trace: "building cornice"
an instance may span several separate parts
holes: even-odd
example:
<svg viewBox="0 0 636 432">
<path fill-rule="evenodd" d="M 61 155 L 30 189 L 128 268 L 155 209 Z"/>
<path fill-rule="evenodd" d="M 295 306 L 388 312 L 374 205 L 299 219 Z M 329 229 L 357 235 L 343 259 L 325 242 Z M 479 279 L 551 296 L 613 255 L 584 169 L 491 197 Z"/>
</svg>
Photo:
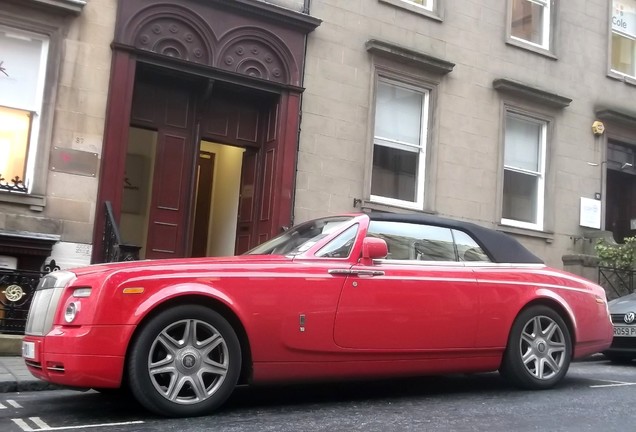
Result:
<svg viewBox="0 0 636 432">
<path fill-rule="evenodd" d="M 365 45 L 367 51 L 372 54 L 385 57 L 393 61 L 407 64 L 429 72 L 441 75 L 445 75 L 451 72 L 456 64 L 451 62 L 431 56 L 422 52 L 416 51 L 387 42 L 373 39 L 370 39 Z"/>
<path fill-rule="evenodd" d="M 493 80 L 493 88 L 502 93 L 512 96 L 521 98 L 547 106 L 554 108 L 563 109 L 570 105 L 572 99 L 558 94 L 507 79 L 502 78 Z"/>
<path fill-rule="evenodd" d="M 214 4 L 218 8 L 229 10 L 236 10 L 245 13 L 251 14 L 286 27 L 292 27 L 305 33 L 309 33 L 316 29 L 323 21 L 310 15 L 302 13 L 280 6 L 265 2 L 250 0 L 235 0 L 231 1 L 223 0 L 208 0 L 208 3 Z"/>
<path fill-rule="evenodd" d="M 616 123 L 632 128 L 636 128 L 636 112 L 634 112 L 618 108 L 598 107 L 595 111 L 596 117 L 600 120 Z"/>
</svg>

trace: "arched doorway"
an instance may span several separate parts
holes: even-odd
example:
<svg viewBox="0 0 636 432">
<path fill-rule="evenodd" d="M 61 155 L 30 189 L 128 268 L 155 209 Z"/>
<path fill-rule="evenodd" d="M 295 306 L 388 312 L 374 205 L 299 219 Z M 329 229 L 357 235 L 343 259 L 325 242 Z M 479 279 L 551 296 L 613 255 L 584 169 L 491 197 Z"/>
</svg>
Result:
<svg viewBox="0 0 636 432">
<path fill-rule="evenodd" d="M 108 110 L 94 236 L 93 262 L 102 262 L 102 234 L 105 221 L 104 204 L 110 201 L 125 242 L 142 246 L 142 258 L 159 258 L 240 253 L 274 235 L 291 222 L 301 87 L 300 73 L 304 59 L 304 37 L 320 23 L 309 16 L 294 14 L 295 21 L 269 14 L 263 15 L 263 4 L 238 6 L 232 2 L 182 2 L 158 5 L 144 0 L 126 0 L 119 3 Z"/>
</svg>

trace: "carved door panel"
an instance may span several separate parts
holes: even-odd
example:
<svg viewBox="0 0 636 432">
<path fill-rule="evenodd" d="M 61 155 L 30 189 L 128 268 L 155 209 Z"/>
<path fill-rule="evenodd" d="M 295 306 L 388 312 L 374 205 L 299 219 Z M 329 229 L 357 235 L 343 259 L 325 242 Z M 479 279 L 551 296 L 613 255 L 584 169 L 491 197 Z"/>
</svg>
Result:
<svg viewBox="0 0 636 432">
<path fill-rule="evenodd" d="M 277 125 L 277 104 L 273 104 L 263 110 L 260 117 L 266 120 L 257 128 L 260 132 L 259 138 L 260 146 L 257 152 L 249 149 L 244 153 L 241 181 L 237 230 L 236 253 L 240 254 L 266 241 L 277 233 L 273 226 L 273 215 L 276 202 L 276 185 L 277 181 L 276 172 L 278 145 L 276 129 Z"/>
<path fill-rule="evenodd" d="M 146 250 L 145 257 L 151 259 L 186 257 L 187 251 L 189 210 L 191 199 L 191 189 L 195 150 L 199 147 L 194 145 L 192 95 L 188 88 L 178 88 L 173 85 L 138 83 L 135 88 L 131 124 L 157 130 L 157 143 L 154 163 L 150 209 L 148 219 Z"/>
<path fill-rule="evenodd" d="M 273 214 L 278 196 L 276 186 L 280 179 L 277 173 L 279 146 L 277 135 L 277 122 L 278 104 L 272 104 L 265 112 L 263 130 L 263 144 L 259 153 L 259 174 L 260 180 L 259 191 L 259 204 L 257 218 L 255 225 L 255 236 L 252 247 L 262 243 L 278 233 L 274 226 L 274 219 Z"/>
</svg>

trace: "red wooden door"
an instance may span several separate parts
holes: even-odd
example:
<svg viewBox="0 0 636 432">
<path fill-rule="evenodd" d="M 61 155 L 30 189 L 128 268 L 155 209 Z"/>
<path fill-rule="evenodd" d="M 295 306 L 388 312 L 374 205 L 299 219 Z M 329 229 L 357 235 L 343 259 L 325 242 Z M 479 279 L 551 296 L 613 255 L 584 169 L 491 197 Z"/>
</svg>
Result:
<svg viewBox="0 0 636 432">
<path fill-rule="evenodd" d="M 173 258 L 186 256 L 187 252 L 188 233 L 187 229 L 189 214 L 194 156 L 198 148 L 194 141 L 193 125 L 192 92 L 187 88 L 181 88 L 156 82 L 148 83 L 138 82 L 135 88 L 131 123 L 136 126 L 150 128 L 158 131 L 153 173 L 151 201 L 148 222 L 145 258 L 152 259 Z"/>
<path fill-rule="evenodd" d="M 259 139 L 260 147 L 257 151 L 249 149 L 244 153 L 241 177 L 237 231 L 235 253 L 240 254 L 268 240 L 276 231 L 273 226 L 276 195 L 275 186 L 278 180 L 276 176 L 276 165 L 278 161 L 278 142 L 276 130 L 277 126 L 277 104 L 272 104 L 263 110 L 261 117 L 265 120 L 259 127 Z"/>
<path fill-rule="evenodd" d="M 259 195 L 257 219 L 253 225 L 254 232 L 252 246 L 253 247 L 266 241 L 274 235 L 278 233 L 274 226 L 274 215 L 276 208 L 278 196 L 276 192 L 276 185 L 281 181 L 280 177 L 275 174 L 281 171 L 278 167 L 279 163 L 279 143 L 277 131 L 278 104 L 271 104 L 265 111 L 265 121 L 262 128 L 263 143 L 259 152 L 259 174 L 260 182 L 258 190 Z"/>
</svg>

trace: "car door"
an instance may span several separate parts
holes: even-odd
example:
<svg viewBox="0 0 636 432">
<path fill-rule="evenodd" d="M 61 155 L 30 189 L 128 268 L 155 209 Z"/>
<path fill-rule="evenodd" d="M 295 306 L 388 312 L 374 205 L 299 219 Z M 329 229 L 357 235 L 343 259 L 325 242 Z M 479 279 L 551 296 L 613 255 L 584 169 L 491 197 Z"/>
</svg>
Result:
<svg viewBox="0 0 636 432">
<path fill-rule="evenodd" d="M 388 259 L 376 261 L 370 265 L 355 264 L 346 277 L 336 316 L 334 338 L 337 345 L 347 348 L 370 350 L 427 350 L 466 349 L 474 346 L 479 312 L 478 285 L 472 271 L 458 261 L 451 230 L 446 228 L 399 222 L 371 222 L 368 234 L 385 239 L 389 247 Z"/>
</svg>

